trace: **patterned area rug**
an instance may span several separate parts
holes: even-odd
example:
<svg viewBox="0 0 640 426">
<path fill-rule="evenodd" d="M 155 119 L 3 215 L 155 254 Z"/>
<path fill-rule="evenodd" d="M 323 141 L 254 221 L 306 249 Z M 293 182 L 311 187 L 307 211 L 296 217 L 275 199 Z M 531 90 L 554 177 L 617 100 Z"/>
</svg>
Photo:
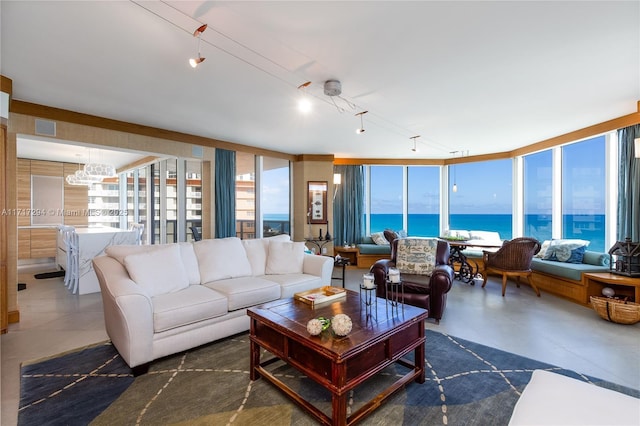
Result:
<svg viewBox="0 0 640 426">
<path fill-rule="evenodd" d="M 315 421 L 265 380 L 249 381 L 249 338 L 245 333 L 154 362 L 148 374 L 135 378 L 109 342 L 27 365 L 22 367 L 19 425 L 112 425 L 116 424 L 181 425 L 315 425 Z M 522 390 L 535 369 L 550 370 L 638 397 L 640 392 L 526 358 L 436 332 L 427 329 L 426 360 L 426 380 L 424 384 L 412 383 L 399 391 L 361 424 L 372 425 L 506 425 Z M 330 415 L 331 403 L 328 392 L 283 363 L 273 363 L 272 372 L 285 381 L 305 398 Z M 349 393 L 349 409 L 355 410 L 378 393 L 387 384 L 406 371 L 402 366 L 392 366 Z"/>
</svg>

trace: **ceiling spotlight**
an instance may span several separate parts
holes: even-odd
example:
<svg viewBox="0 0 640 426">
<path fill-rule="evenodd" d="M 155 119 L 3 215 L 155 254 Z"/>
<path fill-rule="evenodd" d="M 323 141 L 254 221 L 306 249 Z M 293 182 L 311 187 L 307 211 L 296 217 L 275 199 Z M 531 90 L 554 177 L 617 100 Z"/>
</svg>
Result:
<svg viewBox="0 0 640 426">
<path fill-rule="evenodd" d="M 301 96 L 298 102 L 298 109 L 303 113 L 310 113 L 312 106 L 311 102 L 308 97 L 306 92 L 306 88 L 312 84 L 309 80 L 297 87 L 301 92 Z"/>
<path fill-rule="evenodd" d="M 418 152 L 417 146 L 416 143 L 416 139 L 420 137 L 420 135 L 417 135 L 410 138 L 411 139 L 413 140 L 413 148 L 411 150 L 414 152 Z"/>
<path fill-rule="evenodd" d="M 191 58 L 189 59 L 189 63 L 192 68 L 195 68 L 206 59 L 201 57 L 199 53 L 197 58 Z"/>
<path fill-rule="evenodd" d="M 363 124 L 363 115 L 367 113 L 369 111 L 361 111 L 363 112 L 356 113 L 355 116 L 360 116 L 361 126 L 356 131 L 356 133 L 360 134 L 365 132 L 365 130 Z"/>
<path fill-rule="evenodd" d="M 207 58 L 202 57 L 200 51 L 200 46 L 201 36 L 203 32 L 207 29 L 207 24 L 203 24 L 194 31 L 193 36 L 198 38 L 198 51 L 197 58 L 193 58 L 189 59 L 189 63 L 192 68 L 195 68 Z"/>
</svg>

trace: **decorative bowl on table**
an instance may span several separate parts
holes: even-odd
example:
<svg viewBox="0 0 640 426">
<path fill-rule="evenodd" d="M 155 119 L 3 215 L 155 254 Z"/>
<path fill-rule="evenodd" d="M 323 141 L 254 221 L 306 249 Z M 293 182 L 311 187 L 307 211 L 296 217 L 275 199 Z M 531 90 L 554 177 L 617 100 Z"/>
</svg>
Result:
<svg viewBox="0 0 640 426">
<path fill-rule="evenodd" d="M 444 236 L 439 238 L 448 241 L 459 242 L 463 242 L 468 240 L 468 238 L 461 236 Z"/>
</svg>

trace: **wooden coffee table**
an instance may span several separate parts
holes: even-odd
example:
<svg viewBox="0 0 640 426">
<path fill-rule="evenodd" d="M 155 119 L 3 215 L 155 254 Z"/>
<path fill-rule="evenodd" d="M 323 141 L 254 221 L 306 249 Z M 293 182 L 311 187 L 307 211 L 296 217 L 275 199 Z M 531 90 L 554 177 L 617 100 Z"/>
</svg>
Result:
<svg viewBox="0 0 640 426">
<path fill-rule="evenodd" d="M 428 315 L 427 310 L 407 305 L 395 316 L 386 316 L 384 300 L 378 302 L 377 322 L 367 317 L 358 293 L 347 290 L 346 298 L 314 309 L 302 302 L 291 299 L 284 299 L 247 309 L 250 317 L 250 379 L 256 380 L 262 377 L 278 388 L 296 403 L 322 423 L 328 425 L 351 425 L 362 419 L 378 407 L 396 391 L 411 381 L 424 383 L 425 333 L 424 321 Z M 332 413 L 330 417 L 306 400 L 265 368 L 280 359 L 294 367 L 329 391 L 332 397 Z M 390 365 L 396 362 L 410 369 L 408 373 L 401 377 L 371 400 L 347 417 L 347 393 Z M 353 323 L 352 331 L 345 337 L 333 336 L 330 329 L 317 336 L 312 336 L 305 330 L 308 320 L 322 316 L 329 318 L 339 313 L 348 314 Z M 276 356 L 261 361 L 261 347 Z M 401 358 L 414 350 L 415 363 Z"/>
</svg>

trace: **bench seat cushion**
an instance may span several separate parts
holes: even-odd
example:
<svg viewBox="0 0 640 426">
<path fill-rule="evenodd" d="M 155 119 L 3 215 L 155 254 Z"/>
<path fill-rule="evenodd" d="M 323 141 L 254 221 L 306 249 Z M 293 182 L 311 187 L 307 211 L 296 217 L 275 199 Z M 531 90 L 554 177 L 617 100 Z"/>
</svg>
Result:
<svg viewBox="0 0 640 426">
<path fill-rule="evenodd" d="M 153 318 L 154 332 L 156 333 L 198 322 L 227 314 L 227 300 L 225 296 L 215 291 L 200 285 L 193 285 L 176 292 L 158 295 L 152 298 L 153 310 Z"/>
<path fill-rule="evenodd" d="M 574 264 L 538 259 L 533 259 L 531 267 L 534 271 L 540 272 L 561 277 L 577 281 L 581 281 L 582 277 L 582 273 L 589 272 L 605 272 L 609 271 L 609 267 L 586 264 Z"/>
<path fill-rule="evenodd" d="M 357 247 L 359 250 L 360 254 L 369 255 L 369 254 L 390 255 L 390 245 L 364 244 L 358 244 Z"/>
</svg>

